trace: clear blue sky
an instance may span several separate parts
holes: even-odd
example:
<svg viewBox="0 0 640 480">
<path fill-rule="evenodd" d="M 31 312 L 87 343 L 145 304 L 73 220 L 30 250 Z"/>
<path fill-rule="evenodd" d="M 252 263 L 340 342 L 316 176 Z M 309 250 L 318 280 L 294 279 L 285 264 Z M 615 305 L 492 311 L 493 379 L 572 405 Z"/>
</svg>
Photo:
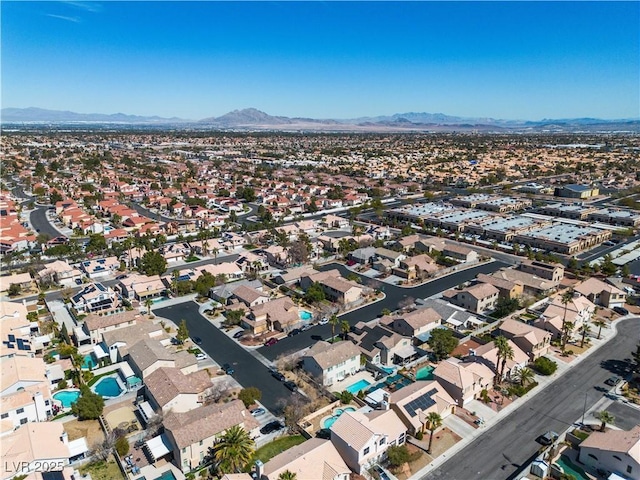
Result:
<svg viewBox="0 0 640 480">
<path fill-rule="evenodd" d="M 36 107 L 87 112 L 172 116 L 195 119 L 221 115 L 233 109 L 254 107 L 273 115 L 343 118 L 410 112 L 439 112 L 453 115 L 535 120 L 567 117 L 640 118 L 640 2 L 307 2 L 2 2 L 2 107 Z"/>
</svg>

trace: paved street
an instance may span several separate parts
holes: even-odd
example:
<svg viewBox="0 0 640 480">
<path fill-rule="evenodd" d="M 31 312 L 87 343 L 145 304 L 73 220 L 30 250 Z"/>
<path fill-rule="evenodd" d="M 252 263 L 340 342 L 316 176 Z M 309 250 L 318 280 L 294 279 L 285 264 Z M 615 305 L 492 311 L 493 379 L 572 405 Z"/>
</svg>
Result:
<svg viewBox="0 0 640 480">
<path fill-rule="evenodd" d="M 491 273 L 508 265 L 498 261 L 482 264 L 476 267 L 454 273 L 414 288 L 404 288 L 384 283 L 378 281 L 386 296 L 383 300 L 366 306 L 351 312 L 341 315 L 340 318 L 348 320 L 351 325 L 355 325 L 359 321 L 369 321 L 375 318 L 386 308 L 392 311 L 398 309 L 401 303 L 406 302 L 408 298 L 416 299 L 429 297 L 470 280 L 474 278 L 480 273 Z M 283 339 L 273 346 L 259 348 L 259 352 L 269 359 L 274 360 L 281 355 L 295 352 L 307 347 L 314 343 L 320 337 L 324 339 L 331 337 L 331 325 L 316 326 L 296 336 Z M 322 266 L 321 270 L 339 269 L 343 277 L 353 272 L 341 264 L 334 263 Z M 368 278 L 361 276 L 364 286 L 372 280 Z"/>
<path fill-rule="evenodd" d="M 534 440 L 547 430 L 562 432 L 579 419 L 583 412 L 585 395 L 587 391 L 587 410 L 602 397 L 602 393 L 595 390 L 593 386 L 602 386 L 604 381 L 614 373 L 619 373 L 620 360 L 627 358 L 634 349 L 640 336 L 640 322 L 638 318 L 631 318 L 617 324 L 618 334 L 607 343 L 572 368 L 497 424 L 491 427 L 438 468 L 420 478 L 427 480 L 445 479 L 450 480 L 500 480 L 516 478 L 522 466 L 535 456 L 540 446 Z"/>
<path fill-rule="evenodd" d="M 202 349 L 219 365 L 226 363 L 231 364 L 235 370 L 233 377 L 244 387 L 256 386 L 262 393 L 261 403 L 272 412 L 278 414 L 282 408 L 281 399 L 288 399 L 293 394 L 284 385 L 269 374 L 266 366 L 259 361 L 250 353 L 213 325 L 198 312 L 199 306 L 194 301 L 164 308 L 153 308 L 154 315 L 170 319 L 177 325 L 185 318 L 191 338 L 200 337 L 203 343 L 198 347 Z"/>
<path fill-rule="evenodd" d="M 46 214 L 48 207 L 36 207 L 36 209 L 31 212 L 30 217 L 30 222 L 36 230 L 36 232 L 46 234 L 53 238 L 60 236 L 61 234 L 57 229 L 52 226 L 47 217 Z"/>
</svg>

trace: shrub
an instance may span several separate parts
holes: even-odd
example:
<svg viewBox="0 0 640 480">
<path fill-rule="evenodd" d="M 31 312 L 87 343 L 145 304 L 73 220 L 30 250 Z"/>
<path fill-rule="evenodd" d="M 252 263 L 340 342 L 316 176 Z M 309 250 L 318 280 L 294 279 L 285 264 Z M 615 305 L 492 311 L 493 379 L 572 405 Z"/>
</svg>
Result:
<svg viewBox="0 0 640 480">
<path fill-rule="evenodd" d="M 535 360 L 533 364 L 533 368 L 540 374 L 545 376 L 552 375 L 557 369 L 557 363 L 545 357 L 540 357 Z"/>
<path fill-rule="evenodd" d="M 525 386 L 519 385 L 513 385 L 508 388 L 508 394 L 511 396 L 515 396 L 513 395 L 520 397 L 524 396 L 525 394 L 533 388 L 539 384 L 536 382 L 531 382 Z"/>
<path fill-rule="evenodd" d="M 423 432 L 420 430 L 416 433 L 415 438 L 418 440 L 422 440 L 424 436 Z"/>
<path fill-rule="evenodd" d="M 339 397 L 342 404 L 346 404 L 350 403 L 353 399 L 353 394 L 345 390 L 339 394 Z"/>
<path fill-rule="evenodd" d="M 127 437 L 121 436 L 116 439 L 115 446 L 115 448 L 119 456 L 122 457 L 126 456 L 128 454 L 130 447 L 129 443 L 126 438 Z"/>
<path fill-rule="evenodd" d="M 81 395 L 71 408 L 72 413 L 77 416 L 79 420 L 91 420 L 99 418 L 102 413 L 104 406 L 104 399 L 99 395 L 91 391 L 88 387 L 83 387 Z"/>
<path fill-rule="evenodd" d="M 66 389 L 68 386 L 67 381 L 63 379 L 64 380 L 59 381 L 57 385 L 58 387 L 58 389 Z"/>
<path fill-rule="evenodd" d="M 238 395 L 238 399 L 242 400 L 245 406 L 245 407 L 249 408 L 248 407 L 261 399 L 262 395 L 261 391 L 255 387 L 248 387 L 240 391 Z"/>
<path fill-rule="evenodd" d="M 392 445 L 387 450 L 387 454 L 389 462 L 392 467 L 398 467 L 408 462 L 410 458 L 410 454 L 406 446 L 407 445 L 396 446 L 398 445 Z"/>
</svg>

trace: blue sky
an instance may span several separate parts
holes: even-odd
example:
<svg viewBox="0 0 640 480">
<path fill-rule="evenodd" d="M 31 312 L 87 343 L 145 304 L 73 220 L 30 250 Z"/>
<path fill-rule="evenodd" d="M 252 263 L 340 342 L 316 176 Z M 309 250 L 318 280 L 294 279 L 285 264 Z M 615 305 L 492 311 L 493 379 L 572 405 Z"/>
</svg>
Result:
<svg viewBox="0 0 640 480">
<path fill-rule="evenodd" d="M 513 119 L 567 118 L 571 117 L 640 118 L 640 2 L 318 2 L 44 2 L 2 1 L 2 107 L 35 107 L 86 112 L 173 116 L 195 119 L 221 115 L 233 109 L 254 107 L 273 115 L 321 118 L 348 118 L 408 112 L 439 112 L 451 115 Z"/>
</svg>

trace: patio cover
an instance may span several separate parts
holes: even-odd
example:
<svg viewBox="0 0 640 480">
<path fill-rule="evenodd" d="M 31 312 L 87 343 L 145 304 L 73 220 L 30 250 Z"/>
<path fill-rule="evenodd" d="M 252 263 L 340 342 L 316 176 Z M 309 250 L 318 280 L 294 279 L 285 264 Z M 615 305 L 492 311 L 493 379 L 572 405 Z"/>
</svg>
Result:
<svg viewBox="0 0 640 480">
<path fill-rule="evenodd" d="M 130 366 L 127 362 L 122 362 L 119 364 L 119 368 L 121 372 L 124 379 L 128 379 L 130 377 L 134 376 L 135 374 L 131 367 Z"/>
<path fill-rule="evenodd" d="M 146 442 L 146 446 L 154 462 L 160 458 L 170 453 L 171 449 L 170 443 L 165 434 L 161 434 L 147 441 Z"/>
<path fill-rule="evenodd" d="M 85 340 L 89 340 L 91 338 L 88 334 L 84 332 L 83 327 L 79 326 L 73 329 L 74 334 L 79 343 L 80 342 Z"/>
<path fill-rule="evenodd" d="M 414 347 L 409 345 L 400 349 L 396 352 L 395 351 L 395 355 L 403 359 L 409 358 L 413 356 L 416 352 L 415 348 Z"/>
<path fill-rule="evenodd" d="M 104 350 L 100 344 L 98 344 L 93 346 L 93 351 L 96 356 L 97 360 L 108 356 L 110 355 L 106 352 Z"/>
<path fill-rule="evenodd" d="M 365 402 L 366 402 L 371 405 L 379 405 L 383 401 L 385 392 L 383 389 L 379 388 L 369 393 L 365 398 Z"/>
<path fill-rule="evenodd" d="M 453 318 L 448 318 L 450 319 L 445 320 L 445 322 L 454 326 L 454 327 L 458 327 L 463 325 L 463 322 L 460 321 Z"/>
</svg>

